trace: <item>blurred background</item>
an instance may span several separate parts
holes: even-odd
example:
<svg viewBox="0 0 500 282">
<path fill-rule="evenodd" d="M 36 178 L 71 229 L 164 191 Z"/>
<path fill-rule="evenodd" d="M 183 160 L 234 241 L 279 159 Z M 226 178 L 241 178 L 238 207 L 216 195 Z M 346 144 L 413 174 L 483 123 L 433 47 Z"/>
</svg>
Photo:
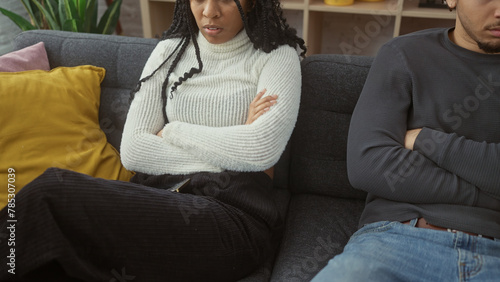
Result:
<svg viewBox="0 0 500 282">
<path fill-rule="evenodd" d="M 349 54 L 374 56 L 383 43 L 394 37 L 425 28 L 453 26 L 455 14 L 442 7 L 428 8 L 430 2 L 438 1 L 441 6 L 441 0 L 281 0 L 289 25 L 297 29 L 299 35 L 305 39 L 309 50 L 308 54 L 323 53 Z M 138 37 L 158 37 L 162 30 L 167 29 L 170 22 L 175 0 L 122 0 L 118 31 L 120 35 Z M 21 30 L 6 16 L 0 13 L 0 55 L 10 52 L 13 48 L 12 40 Z M 20 0 L 0 0 L 0 7 L 17 13 L 28 19 L 28 15 Z M 107 8 L 107 0 L 98 0 L 100 17 Z M 420 7 L 423 3 L 427 6 Z"/>
</svg>

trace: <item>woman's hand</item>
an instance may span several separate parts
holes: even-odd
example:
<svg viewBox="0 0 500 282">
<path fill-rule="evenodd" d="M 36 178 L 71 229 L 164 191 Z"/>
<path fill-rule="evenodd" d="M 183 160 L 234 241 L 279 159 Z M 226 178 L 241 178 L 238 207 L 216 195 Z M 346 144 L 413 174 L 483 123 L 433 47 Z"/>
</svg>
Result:
<svg viewBox="0 0 500 282">
<path fill-rule="evenodd" d="M 245 124 L 249 124 L 253 123 L 256 119 L 262 115 L 270 109 L 270 107 L 276 104 L 277 95 L 270 95 L 263 98 L 262 97 L 266 92 L 267 90 L 265 89 L 260 92 L 257 95 L 251 103 L 249 108 L 247 120 Z M 160 137 L 164 137 L 162 135 L 163 129 L 156 134 L 156 135 Z"/>
<path fill-rule="evenodd" d="M 260 92 L 257 95 L 251 103 L 249 108 L 247 121 L 246 122 L 247 125 L 252 123 L 259 117 L 269 110 L 272 105 L 276 104 L 277 95 L 270 95 L 263 98 L 262 97 L 266 92 L 267 90 L 265 89 Z"/>
<path fill-rule="evenodd" d="M 416 129 L 408 130 L 405 136 L 405 140 L 404 143 L 406 149 L 413 150 L 414 144 L 418 135 L 422 129 L 423 128 L 418 128 Z"/>
</svg>

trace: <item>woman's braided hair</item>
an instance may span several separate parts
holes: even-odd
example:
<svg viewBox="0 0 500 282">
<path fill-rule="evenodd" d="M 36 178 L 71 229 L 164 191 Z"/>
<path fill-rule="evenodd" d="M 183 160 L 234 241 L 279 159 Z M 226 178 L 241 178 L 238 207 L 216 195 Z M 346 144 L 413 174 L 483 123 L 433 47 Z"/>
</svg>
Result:
<svg viewBox="0 0 500 282">
<path fill-rule="evenodd" d="M 200 49 L 196 39 L 199 30 L 190 8 L 190 0 L 177 0 L 175 5 L 173 21 L 169 29 L 163 33 L 161 40 L 165 40 L 173 38 L 182 38 L 174 50 L 156 70 L 151 74 L 141 79 L 131 94 L 130 100 L 131 102 L 135 94 L 140 88 L 143 82 L 150 78 L 174 56 L 175 56 L 168 70 L 166 78 L 162 86 L 162 91 L 163 113 L 165 121 L 167 121 L 166 110 L 167 96 L 173 99 L 173 93 L 182 83 L 196 74 L 201 72 L 203 68 L 203 64 L 200 55 Z M 234 0 L 238 8 L 244 24 L 244 28 L 248 35 L 255 49 L 260 49 L 267 53 L 271 52 L 282 45 L 288 45 L 294 48 L 298 48 L 302 49 L 301 56 L 304 57 L 306 52 L 305 41 L 296 35 L 296 30 L 288 25 L 284 17 L 279 0 L 247 0 L 252 2 L 252 9 L 245 14 L 242 6 L 239 0 Z M 170 90 L 170 94 L 167 95 L 167 88 L 170 76 L 176 67 L 187 47 L 192 40 L 198 63 L 198 67 L 193 67 L 175 82 Z"/>
</svg>

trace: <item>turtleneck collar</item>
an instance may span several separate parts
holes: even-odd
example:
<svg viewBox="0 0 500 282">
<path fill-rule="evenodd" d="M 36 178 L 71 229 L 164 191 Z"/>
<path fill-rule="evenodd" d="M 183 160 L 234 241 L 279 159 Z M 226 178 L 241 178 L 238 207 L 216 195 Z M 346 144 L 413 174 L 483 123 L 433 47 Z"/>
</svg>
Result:
<svg viewBox="0 0 500 282">
<path fill-rule="evenodd" d="M 207 39 L 199 31 L 197 39 L 200 49 L 202 53 L 206 52 L 226 54 L 229 53 L 235 53 L 244 52 L 248 46 L 252 46 L 249 37 L 244 29 L 234 37 L 230 40 L 224 43 L 218 44 L 213 44 L 207 41 Z"/>
</svg>

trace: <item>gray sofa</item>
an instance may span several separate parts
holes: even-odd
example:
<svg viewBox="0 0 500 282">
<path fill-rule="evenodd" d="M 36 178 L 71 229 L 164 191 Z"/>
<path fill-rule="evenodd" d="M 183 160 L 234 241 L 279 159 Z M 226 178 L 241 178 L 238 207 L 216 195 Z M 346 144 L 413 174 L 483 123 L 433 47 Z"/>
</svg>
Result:
<svg viewBox="0 0 500 282">
<path fill-rule="evenodd" d="M 346 147 L 349 121 L 372 61 L 371 57 L 332 55 L 312 55 L 302 61 L 303 83 L 300 112 L 294 132 L 285 152 L 276 167 L 275 174 L 276 200 L 287 217 L 281 245 L 277 247 L 274 257 L 263 263 L 262 267 L 240 281 L 308 281 L 325 266 L 329 259 L 341 252 L 352 233 L 356 231 L 359 218 L 364 206 L 365 193 L 352 188 L 348 180 L 346 170 Z M 100 115 L 101 124 L 109 142 L 119 150 L 122 131 L 128 108 L 129 91 L 135 86 L 144 65 L 157 40 L 150 39 L 50 31 L 30 31 L 21 33 L 15 40 L 15 46 L 19 49 L 41 41 L 45 43 L 51 67 L 88 64 L 104 67 L 107 71 L 102 87 Z M 138 276 L 132 281 L 142 281 Z"/>
</svg>

